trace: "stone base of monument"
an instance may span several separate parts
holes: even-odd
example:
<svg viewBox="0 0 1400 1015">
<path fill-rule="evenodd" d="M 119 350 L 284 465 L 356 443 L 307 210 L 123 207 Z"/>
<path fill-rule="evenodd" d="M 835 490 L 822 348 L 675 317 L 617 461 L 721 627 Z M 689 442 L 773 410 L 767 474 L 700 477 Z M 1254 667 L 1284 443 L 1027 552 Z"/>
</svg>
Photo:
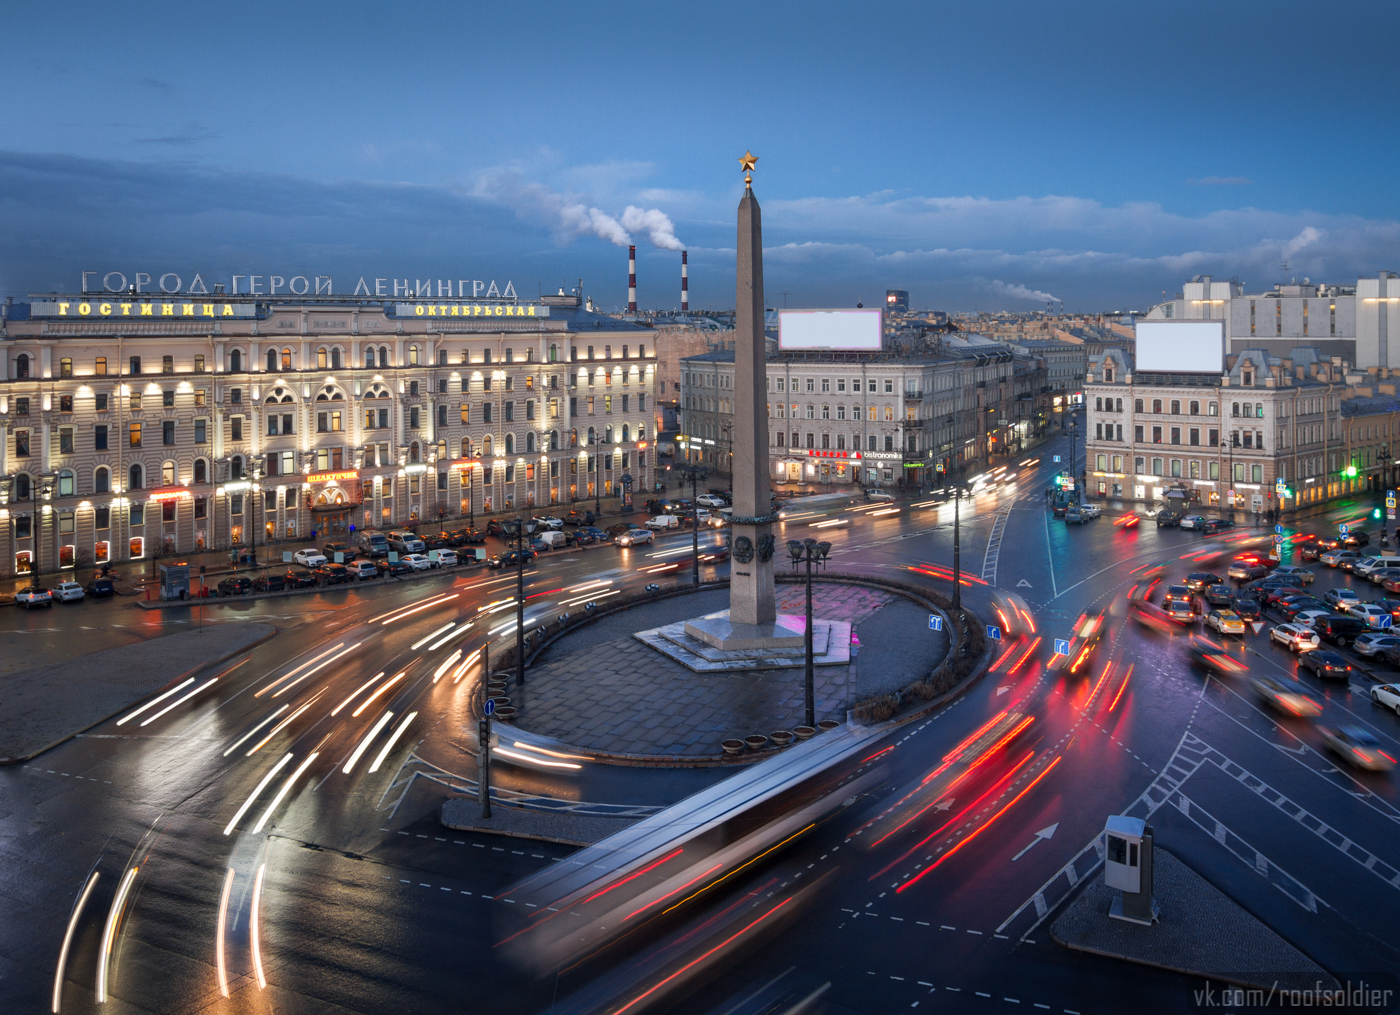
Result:
<svg viewBox="0 0 1400 1015">
<path fill-rule="evenodd" d="M 797 615 L 780 615 L 770 625 L 738 625 L 730 623 L 727 610 L 695 619 L 634 633 L 636 639 L 698 673 L 791 668 L 805 666 L 804 617 Z M 849 622 L 813 619 L 814 666 L 847 665 L 851 659 L 851 626 Z"/>
</svg>

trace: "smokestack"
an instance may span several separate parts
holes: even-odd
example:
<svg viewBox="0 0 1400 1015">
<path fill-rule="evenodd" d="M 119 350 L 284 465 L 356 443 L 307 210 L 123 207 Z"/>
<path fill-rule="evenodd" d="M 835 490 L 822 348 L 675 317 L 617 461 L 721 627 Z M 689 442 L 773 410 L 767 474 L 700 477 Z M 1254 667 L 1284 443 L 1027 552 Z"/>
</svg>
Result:
<svg viewBox="0 0 1400 1015">
<path fill-rule="evenodd" d="M 681 274 L 681 311 L 688 311 L 688 252 L 682 249 Z"/>
<path fill-rule="evenodd" d="M 629 246 L 629 272 L 628 295 L 628 312 L 634 315 L 637 311 L 636 292 L 636 277 L 635 246 Z"/>
</svg>

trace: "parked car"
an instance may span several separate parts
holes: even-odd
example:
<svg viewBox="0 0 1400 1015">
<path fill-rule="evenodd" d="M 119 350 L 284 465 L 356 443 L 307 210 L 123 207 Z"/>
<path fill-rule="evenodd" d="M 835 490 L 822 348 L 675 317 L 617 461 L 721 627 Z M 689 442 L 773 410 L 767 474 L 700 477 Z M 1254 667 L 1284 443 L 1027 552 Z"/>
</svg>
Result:
<svg viewBox="0 0 1400 1015">
<path fill-rule="evenodd" d="M 505 532 L 501 519 L 493 519 L 488 520 L 486 527 L 486 532 L 488 536 L 494 536 L 504 538 Z"/>
<path fill-rule="evenodd" d="M 430 550 L 447 548 L 451 545 L 450 536 L 447 532 L 441 531 L 435 533 L 431 533 L 421 536 L 423 542 L 426 550 Z"/>
<path fill-rule="evenodd" d="M 390 550 L 403 554 L 408 553 L 421 553 L 426 550 L 426 546 L 421 538 L 411 531 L 401 530 L 388 532 L 386 539 Z"/>
<path fill-rule="evenodd" d="M 116 592 L 114 580 L 108 577 L 96 577 L 87 584 L 85 590 L 88 595 L 95 598 L 102 598 L 114 596 Z"/>
<path fill-rule="evenodd" d="M 284 579 L 288 587 L 295 588 L 302 588 L 313 587 L 318 583 L 313 571 L 307 570 L 289 569 L 284 575 Z"/>
<path fill-rule="evenodd" d="M 878 489 L 866 490 L 866 497 L 868 501 L 887 502 L 893 502 L 894 496 L 887 491 Z"/>
<path fill-rule="evenodd" d="M 1229 530 L 1235 527 L 1234 523 L 1226 519 L 1209 519 L 1200 527 L 1205 535 L 1209 535 L 1220 532 Z"/>
<path fill-rule="evenodd" d="M 390 549 L 386 538 L 381 532 L 365 531 L 360 533 L 357 538 L 358 551 L 372 558 L 386 557 Z"/>
<path fill-rule="evenodd" d="M 1375 704 L 1391 708 L 1400 717 L 1400 684 L 1391 683 L 1373 686 L 1370 693 L 1371 699 Z"/>
<path fill-rule="evenodd" d="M 485 536 L 481 531 L 473 527 L 469 527 L 456 530 L 452 533 L 452 542 L 453 546 L 485 544 Z"/>
<path fill-rule="evenodd" d="M 1278 711 L 1295 716 L 1304 717 L 1321 715 L 1321 705 L 1297 680 L 1285 681 L 1262 675 L 1251 680 L 1250 685 L 1264 702 Z"/>
<path fill-rule="evenodd" d="M 1183 518 L 1181 513 L 1173 510 L 1164 508 L 1158 512 L 1155 518 L 1157 527 L 1175 527 L 1179 526 Z"/>
<path fill-rule="evenodd" d="M 1368 628 L 1374 630 L 1387 629 L 1393 624 L 1393 618 L 1390 611 L 1374 603 L 1346 603 L 1341 607 L 1348 616 L 1365 622 Z"/>
<path fill-rule="evenodd" d="M 527 567 L 533 563 L 537 555 L 529 549 L 521 551 L 511 550 L 487 558 L 486 562 L 488 567 L 493 569 Z"/>
<path fill-rule="evenodd" d="M 350 583 L 356 580 L 344 564 L 326 563 L 313 570 L 312 574 L 316 577 L 318 583 L 324 585 L 334 585 Z"/>
<path fill-rule="evenodd" d="M 1178 524 L 1181 529 L 1198 530 L 1203 529 L 1207 520 L 1204 516 L 1196 515 L 1188 515 L 1180 518 Z"/>
<path fill-rule="evenodd" d="M 51 606 L 53 601 L 51 590 L 35 584 L 21 590 L 16 594 L 15 601 L 16 606 L 22 606 L 28 610 L 36 606 Z"/>
<path fill-rule="evenodd" d="M 1071 504 L 1066 509 L 1063 517 L 1066 524 L 1082 524 L 1086 519 L 1081 507 L 1075 504 Z"/>
<path fill-rule="evenodd" d="M 561 530 L 564 526 L 564 520 L 556 516 L 550 516 L 536 516 L 534 519 L 539 527 L 551 530 Z"/>
<path fill-rule="evenodd" d="M 1311 584 L 1315 579 L 1315 574 L 1309 569 L 1293 565 L 1284 565 L 1273 568 L 1272 575 L 1277 578 L 1286 578 L 1296 585 L 1304 585 Z"/>
<path fill-rule="evenodd" d="M 1291 650 L 1297 652 L 1309 651 L 1316 648 L 1320 643 L 1320 639 L 1315 631 L 1301 624 L 1286 623 L 1274 626 L 1270 631 L 1269 637 L 1272 642 L 1281 643 Z"/>
<path fill-rule="evenodd" d="M 1206 626 L 1212 627 L 1222 635 L 1231 634 L 1244 635 L 1246 631 L 1245 622 L 1231 610 L 1212 610 L 1206 615 L 1205 622 Z"/>
<path fill-rule="evenodd" d="M 296 551 L 293 555 L 294 562 L 309 568 L 317 567 L 328 562 L 326 555 L 313 547 Z"/>
<path fill-rule="evenodd" d="M 629 532 L 636 528 L 633 524 L 625 522 L 620 522 L 609 526 L 605 531 L 608 536 L 614 538 L 619 535 Z"/>
<path fill-rule="evenodd" d="M 378 566 L 372 561 L 368 560 L 354 561 L 347 566 L 349 570 L 357 580 L 371 580 L 379 577 L 380 573 Z"/>
<path fill-rule="evenodd" d="M 1102 509 L 1100 505 L 1091 503 L 1082 504 L 1080 509 L 1085 519 L 1088 520 L 1099 518 L 1102 514 Z"/>
<path fill-rule="evenodd" d="M 1187 576 L 1185 583 L 1188 589 L 1195 592 L 1199 592 L 1210 586 L 1221 584 L 1222 580 L 1219 575 L 1209 572 L 1193 572 Z"/>
<path fill-rule="evenodd" d="M 1345 562 L 1354 562 L 1360 558 L 1360 554 L 1353 550 L 1331 549 L 1322 554 L 1318 559 L 1322 563 L 1332 567 L 1340 567 Z"/>
<path fill-rule="evenodd" d="M 1258 600 L 1250 596 L 1241 596 L 1237 595 L 1232 605 L 1234 612 L 1244 620 L 1249 621 L 1261 619 L 1262 608 Z"/>
<path fill-rule="evenodd" d="M 707 493 L 701 495 L 696 498 L 696 503 L 701 506 L 716 509 L 727 506 L 728 503 L 724 497 L 719 495 Z"/>
<path fill-rule="evenodd" d="M 608 539 L 607 535 L 603 530 L 591 525 L 585 525 L 579 527 L 574 534 L 576 543 L 580 545 L 588 545 Z"/>
<path fill-rule="evenodd" d="M 375 563 L 381 576 L 391 577 L 407 575 L 415 573 L 414 568 L 403 560 L 399 559 L 394 561 L 381 560 Z"/>
<path fill-rule="evenodd" d="M 653 532 L 647 529 L 630 529 L 616 536 L 614 540 L 616 545 L 630 547 L 641 544 L 654 544 L 655 537 Z"/>
<path fill-rule="evenodd" d="M 662 514 L 647 519 L 644 523 L 644 527 L 650 530 L 657 531 L 667 531 L 676 529 L 680 527 L 680 520 L 676 515 Z"/>
<path fill-rule="evenodd" d="M 1211 606 L 1215 607 L 1230 606 L 1236 599 L 1236 592 L 1224 584 L 1211 586 L 1205 590 L 1204 597 Z"/>
<path fill-rule="evenodd" d="M 257 592 L 273 592 L 286 590 L 286 575 L 273 572 L 257 576 L 253 581 L 253 589 Z"/>
<path fill-rule="evenodd" d="M 437 567 L 456 567 L 459 563 L 459 559 L 455 551 L 451 547 L 437 550 Z"/>
<path fill-rule="evenodd" d="M 1353 643 L 1353 650 L 1363 658 L 1372 658 L 1382 656 L 1385 651 L 1400 646 L 1400 638 L 1386 632 L 1378 631 L 1359 635 Z"/>
<path fill-rule="evenodd" d="M 575 525 L 592 525 L 595 519 L 594 512 L 587 510 L 582 511 L 575 509 L 569 511 L 565 517 L 566 524 Z"/>
<path fill-rule="evenodd" d="M 1329 650 L 1320 650 L 1304 654 L 1299 660 L 1299 668 L 1308 670 L 1321 679 L 1348 679 L 1352 667 L 1340 654 Z"/>
<path fill-rule="evenodd" d="M 322 552 L 329 561 L 335 562 L 337 552 L 342 555 L 341 563 L 351 561 L 356 556 L 356 551 L 349 543 L 341 541 L 323 543 Z"/>
<path fill-rule="evenodd" d="M 422 553 L 408 553 L 400 556 L 401 561 L 407 563 L 416 571 L 423 571 L 435 566 L 435 563 L 426 555 Z"/>
<path fill-rule="evenodd" d="M 56 585 L 53 591 L 53 598 L 61 602 L 82 601 L 85 597 L 84 589 L 78 582 L 66 581 Z"/>
<path fill-rule="evenodd" d="M 222 596 L 244 595 L 253 592 L 253 583 L 251 579 L 245 576 L 231 576 L 220 581 L 217 586 L 218 594 Z"/>
<path fill-rule="evenodd" d="M 1388 771 L 1395 766 L 1395 758 L 1383 749 L 1379 740 L 1367 730 L 1357 726 L 1348 725 L 1335 727 L 1319 726 L 1318 731 L 1325 745 L 1345 761 L 1356 767 L 1374 771 Z"/>
<path fill-rule="evenodd" d="M 1372 628 L 1366 621 L 1355 617 L 1333 614 L 1328 616 L 1314 619 L 1311 625 L 1322 640 L 1344 648 L 1359 635 L 1369 632 Z"/>
</svg>

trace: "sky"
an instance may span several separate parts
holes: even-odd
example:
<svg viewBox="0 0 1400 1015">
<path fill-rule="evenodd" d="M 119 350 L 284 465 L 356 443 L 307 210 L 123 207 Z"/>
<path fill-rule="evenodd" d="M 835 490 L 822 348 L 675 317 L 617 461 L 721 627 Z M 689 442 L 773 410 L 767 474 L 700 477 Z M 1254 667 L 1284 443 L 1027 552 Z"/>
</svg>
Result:
<svg viewBox="0 0 1400 1015">
<path fill-rule="evenodd" d="M 303 3 L 117 5 L 79 1 L 11 8 L 0 80 L 6 115 L 0 142 L 0 295 L 78 290 L 82 271 L 179 276 L 227 283 L 232 275 L 331 276 L 335 292 L 351 293 L 360 278 L 508 281 L 523 298 L 577 284 L 604 308 L 626 305 L 626 245 L 637 244 L 639 305 L 665 310 L 679 306 L 679 249 L 689 250 L 691 308 L 733 307 L 735 208 L 744 188 L 737 158 L 749 149 L 759 158 L 753 186 L 763 210 L 767 304 L 798 307 L 878 306 L 886 288 L 908 289 L 913 307 L 951 310 L 1040 310 L 1053 298 L 1073 312 L 1150 307 L 1194 275 L 1236 276 L 1253 292 L 1293 278 L 1354 284 L 1357 275 L 1400 269 L 1395 39 L 1400 5 L 1335 3 L 769 3 L 647 4 Z"/>
</svg>

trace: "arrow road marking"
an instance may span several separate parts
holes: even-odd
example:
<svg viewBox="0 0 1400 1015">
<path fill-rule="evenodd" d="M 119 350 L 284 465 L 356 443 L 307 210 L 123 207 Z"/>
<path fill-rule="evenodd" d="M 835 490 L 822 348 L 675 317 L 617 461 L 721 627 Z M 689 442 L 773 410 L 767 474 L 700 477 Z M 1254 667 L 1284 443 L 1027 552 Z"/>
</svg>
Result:
<svg viewBox="0 0 1400 1015">
<path fill-rule="evenodd" d="M 1033 586 L 1029 582 L 1023 579 L 1018 582 L 1016 587 L 1023 587 L 1032 588 Z"/>
<path fill-rule="evenodd" d="M 936 811 L 945 811 L 949 810 L 955 801 L 956 798 L 946 798 L 935 804 L 933 808 Z"/>
<path fill-rule="evenodd" d="M 1002 686 L 997 688 L 997 696 L 1000 696 L 1012 690 L 1012 686 Z"/>
<path fill-rule="evenodd" d="M 1013 857 L 1013 863 L 1017 860 L 1041 841 L 1052 838 L 1058 827 L 1058 822 L 1036 832 L 1035 837 L 1029 844 Z"/>
</svg>

